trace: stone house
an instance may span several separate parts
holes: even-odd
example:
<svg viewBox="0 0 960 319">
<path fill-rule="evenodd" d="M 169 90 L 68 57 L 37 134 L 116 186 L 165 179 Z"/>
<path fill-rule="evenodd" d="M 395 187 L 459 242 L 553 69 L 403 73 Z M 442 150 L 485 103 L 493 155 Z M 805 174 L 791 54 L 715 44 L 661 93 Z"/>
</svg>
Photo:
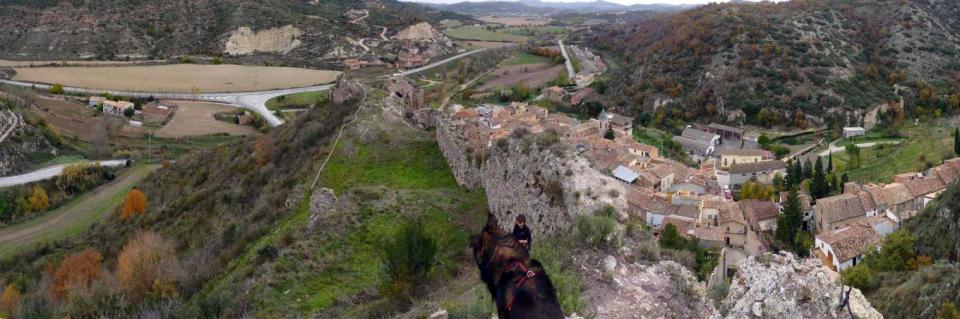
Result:
<svg viewBox="0 0 960 319">
<path fill-rule="evenodd" d="M 862 223 L 859 223 L 816 235 L 814 254 L 822 260 L 824 265 L 833 270 L 839 272 L 856 265 L 862 261 L 863 255 L 871 249 L 875 249 L 881 243 L 881 237 L 873 227 Z"/>
<path fill-rule="evenodd" d="M 577 106 L 581 104 L 585 98 L 586 98 L 594 92 L 595 91 L 591 88 L 584 88 L 576 93 L 570 97 L 570 104 L 573 105 Z M 632 122 L 632 119 L 629 120 Z"/>
<path fill-rule="evenodd" d="M 88 106 L 91 107 L 99 107 L 103 102 L 107 100 L 105 97 L 99 96 L 90 96 L 88 100 Z"/>
<path fill-rule="evenodd" d="M 878 214 L 882 213 L 899 223 L 915 215 L 919 209 L 908 188 L 903 183 L 893 183 L 882 186 L 878 185 L 865 185 L 866 192 L 871 194 L 876 204 Z"/>
<path fill-rule="evenodd" d="M 103 113 L 116 116 L 124 116 L 124 112 L 129 109 L 134 109 L 134 103 L 126 101 L 115 101 L 105 100 L 102 102 L 103 106 Z"/>
<path fill-rule="evenodd" d="M 776 219 L 780 212 L 779 208 L 775 202 L 764 200 L 745 200 L 740 202 L 741 209 L 752 231 L 758 232 L 775 231 L 776 229 Z"/>
<path fill-rule="evenodd" d="M 931 201 L 935 199 L 941 192 L 945 190 L 947 185 L 935 174 L 925 175 L 922 173 L 911 173 L 909 174 L 902 174 L 894 176 L 894 182 L 901 183 L 906 186 L 910 194 L 914 199 L 914 205 L 918 210 L 922 210 Z"/>
<path fill-rule="evenodd" d="M 754 181 L 765 184 L 770 184 L 777 175 L 782 177 L 786 175 L 786 164 L 780 160 L 768 160 L 764 161 L 747 163 L 733 163 L 727 171 L 717 171 L 717 181 L 721 186 L 728 185 L 732 188 L 737 188 L 741 185 L 749 181 Z"/>
<path fill-rule="evenodd" d="M 634 186 L 629 188 L 627 192 L 627 202 L 633 213 L 644 220 L 650 227 L 658 227 L 662 224 L 665 217 L 673 213 L 675 206 L 671 205 L 669 199 L 662 194 L 658 194 L 648 189 Z"/>
<path fill-rule="evenodd" d="M 543 88 L 542 93 L 545 99 L 551 102 L 556 103 L 560 103 L 564 102 L 564 98 L 567 92 L 562 88 L 558 86 L 551 86 L 553 87 Z"/>
<path fill-rule="evenodd" d="M 832 231 L 836 229 L 849 226 L 867 217 L 867 212 L 864 207 L 862 199 L 858 194 L 845 193 L 838 195 L 819 199 L 813 208 L 816 233 L 822 233 Z"/>
<path fill-rule="evenodd" d="M 724 239 L 725 245 L 732 247 L 742 248 L 746 246 L 748 228 L 748 224 L 744 217 L 740 204 L 735 202 L 723 202 L 718 211 L 716 223 L 717 227 L 724 230 Z"/>
</svg>

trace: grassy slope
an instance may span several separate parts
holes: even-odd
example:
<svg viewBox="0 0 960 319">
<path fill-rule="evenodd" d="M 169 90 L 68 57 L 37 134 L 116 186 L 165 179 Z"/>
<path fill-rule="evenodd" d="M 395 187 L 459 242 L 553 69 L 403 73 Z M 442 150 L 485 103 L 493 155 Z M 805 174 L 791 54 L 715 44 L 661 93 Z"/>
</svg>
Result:
<svg viewBox="0 0 960 319">
<path fill-rule="evenodd" d="M 470 226 L 482 223 L 485 198 L 482 191 L 469 191 L 458 187 L 431 134 L 393 125 L 390 132 L 380 131 L 375 138 L 363 140 L 355 137 L 345 137 L 322 176 L 320 186 L 329 187 L 340 197 L 349 199 L 356 205 L 354 210 L 331 212 L 321 219 L 318 233 L 308 236 L 304 232 L 312 217 L 306 200 L 266 235 L 233 261 L 226 272 L 205 288 L 200 300 L 228 295 L 232 284 L 253 277 L 255 282 L 250 290 L 258 317 L 294 316 L 321 313 L 331 316 L 347 316 L 366 317 L 393 306 L 389 301 L 378 296 L 376 292 L 381 280 L 380 244 L 402 221 L 415 218 L 424 221 L 429 234 L 438 240 L 441 254 L 431 278 L 445 282 L 470 259 L 464 255 Z M 474 294 L 479 282 L 473 279 L 450 289 L 463 294 Z M 257 253 L 266 247 L 277 248 L 280 252 L 276 259 L 265 261 Z M 473 303 L 476 298 L 459 301 L 461 295 L 454 295 L 447 304 L 454 309 L 459 302 Z M 351 301 L 364 296 L 375 300 L 366 302 Z M 385 207 L 379 204 L 381 198 L 392 198 Z"/>
<path fill-rule="evenodd" d="M 323 100 L 328 98 L 329 93 L 325 91 L 319 91 L 317 92 L 309 92 L 297 93 L 271 99 L 267 101 L 266 105 L 272 112 L 278 109 L 295 108 L 302 108 L 309 107 Z"/>
<path fill-rule="evenodd" d="M 112 182 L 75 199 L 65 205 L 38 218 L 0 230 L 0 259 L 8 258 L 17 253 L 45 242 L 52 242 L 76 236 L 88 229 L 92 225 L 103 220 L 113 208 L 121 202 L 127 191 L 147 177 L 158 166 L 154 165 L 132 167 Z M 19 236 L 15 241 L 5 242 L 4 237 L 22 231 L 31 232 L 23 238 Z"/>
<path fill-rule="evenodd" d="M 921 170 L 923 166 L 920 161 L 921 157 L 936 165 L 955 155 L 951 151 L 953 140 L 952 136 L 953 128 L 936 124 L 922 124 L 918 126 L 909 125 L 902 128 L 901 132 L 908 137 L 905 141 L 897 145 L 884 145 L 861 149 L 862 164 L 860 168 L 847 171 L 851 181 L 877 182 L 889 182 L 893 175 Z M 834 153 L 834 164 L 841 168 L 846 167 L 848 158 L 845 152 Z"/>
<path fill-rule="evenodd" d="M 502 63 L 505 65 L 519 65 L 532 64 L 549 63 L 553 61 L 548 58 L 541 56 L 531 54 L 523 52 L 516 55 L 512 58 Z"/>
</svg>

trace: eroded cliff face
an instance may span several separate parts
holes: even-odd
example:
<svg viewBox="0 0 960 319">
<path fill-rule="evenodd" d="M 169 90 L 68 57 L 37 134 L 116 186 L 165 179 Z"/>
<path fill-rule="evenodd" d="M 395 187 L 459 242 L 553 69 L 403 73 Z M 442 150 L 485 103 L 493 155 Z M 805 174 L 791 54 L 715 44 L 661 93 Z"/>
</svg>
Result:
<svg viewBox="0 0 960 319">
<path fill-rule="evenodd" d="M 301 30 L 291 25 L 286 26 L 255 31 L 248 27 L 241 27 L 236 30 L 232 31 L 225 44 L 224 52 L 233 55 L 246 55 L 256 53 L 277 53 L 286 54 L 302 45 L 302 42 L 297 38 L 303 34 Z"/>
<path fill-rule="evenodd" d="M 525 215 L 533 231 L 538 235 L 548 234 L 569 229 L 579 215 L 589 214 L 609 206 L 620 212 L 626 212 L 625 188 L 622 184 L 590 167 L 586 159 L 578 155 L 574 147 L 550 131 L 540 134 L 533 134 L 516 131 L 508 137 L 493 141 L 490 145 L 479 145 L 473 137 L 482 133 L 477 124 L 455 119 L 445 114 L 439 114 L 433 118 L 436 129 L 438 142 L 458 182 L 468 188 L 481 188 L 485 190 L 490 210 L 499 220 L 502 225 L 511 225 L 518 214 Z"/>
</svg>

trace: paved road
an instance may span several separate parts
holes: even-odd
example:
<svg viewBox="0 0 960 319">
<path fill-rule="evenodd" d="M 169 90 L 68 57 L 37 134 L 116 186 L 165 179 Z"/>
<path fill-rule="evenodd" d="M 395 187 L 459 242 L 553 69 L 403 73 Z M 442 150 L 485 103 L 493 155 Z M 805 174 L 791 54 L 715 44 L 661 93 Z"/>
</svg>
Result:
<svg viewBox="0 0 960 319">
<path fill-rule="evenodd" d="M 12 111 L 8 110 L 0 110 L 0 144 L 11 134 L 15 131 L 22 121 L 17 114 Z"/>
<path fill-rule="evenodd" d="M 20 185 L 52 178 L 60 175 L 65 167 L 68 166 L 83 163 L 98 163 L 102 166 L 109 167 L 117 167 L 125 165 L 128 160 L 111 160 L 95 162 L 86 162 L 63 164 L 55 165 L 24 174 L 20 175 L 5 177 L 0 177 L 0 188 Z"/>
<path fill-rule="evenodd" d="M 401 72 L 393 74 L 393 76 L 407 76 L 413 74 L 419 73 L 426 70 L 460 59 L 477 53 L 483 52 L 489 50 L 486 48 L 482 48 L 476 50 L 467 52 L 436 62 L 429 64 L 425 66 Z"/>
<path fill-rule="evenodd" d="M 330 89 L 334 84 L 322 85 L 298 88 L 257 91 L 218 93 L 201 93 L 195 94 L 189 93 L 151 92 L 104 90 L 73 87 L 64 87 L 64 92 L 87 95 L 98 95 L 104 93 L 108 93 L 115 96 L 142 98 L 153 97 L 159 99 L 167 99 L 190 100 L 221 103 L 227 104 L 248 109 L 261 115 L 272 126 L 280 126 L 284 121 L 274 115 L 266 106 L 267 101 L 277 96 L 307 92 L 322 91 Z M 0 80 L 0 83 L 23 87 L 45 90 L 49 89 L 51 85 L 8 80 Z"/>
<path fill-rule="evenodd" d="M 571 59 L 570 59 L 568 54 L 563 43 L 563 40 L 558 40 L 558 44 L 562 54 L 564 56 L 565 60 L 565 64 L 568 75 L 568 79 L 572 81 L 575 77 L 575 74 Z"/>
</svg>

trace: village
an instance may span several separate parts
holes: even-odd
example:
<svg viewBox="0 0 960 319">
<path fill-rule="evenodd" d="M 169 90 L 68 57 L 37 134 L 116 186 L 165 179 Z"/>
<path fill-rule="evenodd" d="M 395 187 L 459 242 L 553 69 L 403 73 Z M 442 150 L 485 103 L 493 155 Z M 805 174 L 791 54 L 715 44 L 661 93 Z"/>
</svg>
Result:
<svg viewBox="0 0 960 319">
<path fill-rule="evenodd" d="M 787 177 L 793 159 L 778 159 L 769 151 L 761 149 L 742 128 L 713 123 L 701 128 L 688 127 L 673 139 L 699 163 L 699 168 L 692 168 L 678 161 L 663 157 L 657 147 L 640 143 L 633 138 L 634 118 L 604 111 L 596 118 L 583 121 L 530 104 L 513 102 L 506 106 L 484 105 L 473 108 L 454 107 L 454 119 L 466 122 L 465 133 L 472 149 L 481 150 L 492 147 L 518 130 L 536 134 L 555 135 L 560 141 L 574 146 L 579 154 L 588 160 L 592 168 L 621 182 L 625 187 L 630 216 L 638 217 L 659 234 L 670 225 L 681 235 L 698 242 L 704 248 L 722 249 L 728 258 L 727 267 L 735 267 L 738 260 L 770 251 L 778 217 L 782 214 L 789 195 L 786 191 L 776 193 L 768 199 L 736 199 L 735 195 L 745 184 L 770 185 Z M 916 215 L 960 176 L 960 159 L 951 159 L 926 171 L 897 175 L 890 184 L 863 184 L 845 182 L 839 195 L 824 197 L 816 201 L 806 192 L 800 191 L 798 195 L 803 215 L 802 229 L 813 234 L 816 239 L 808 254 L 822 260 L 824 266 L 837 273 L 857 264 L 869 250 L 876 249 L 884 237 L 898 229 L 904 221 Z M 863 134 L 862 127 L 844 129 L 847 138 Z"/>
</svg>

